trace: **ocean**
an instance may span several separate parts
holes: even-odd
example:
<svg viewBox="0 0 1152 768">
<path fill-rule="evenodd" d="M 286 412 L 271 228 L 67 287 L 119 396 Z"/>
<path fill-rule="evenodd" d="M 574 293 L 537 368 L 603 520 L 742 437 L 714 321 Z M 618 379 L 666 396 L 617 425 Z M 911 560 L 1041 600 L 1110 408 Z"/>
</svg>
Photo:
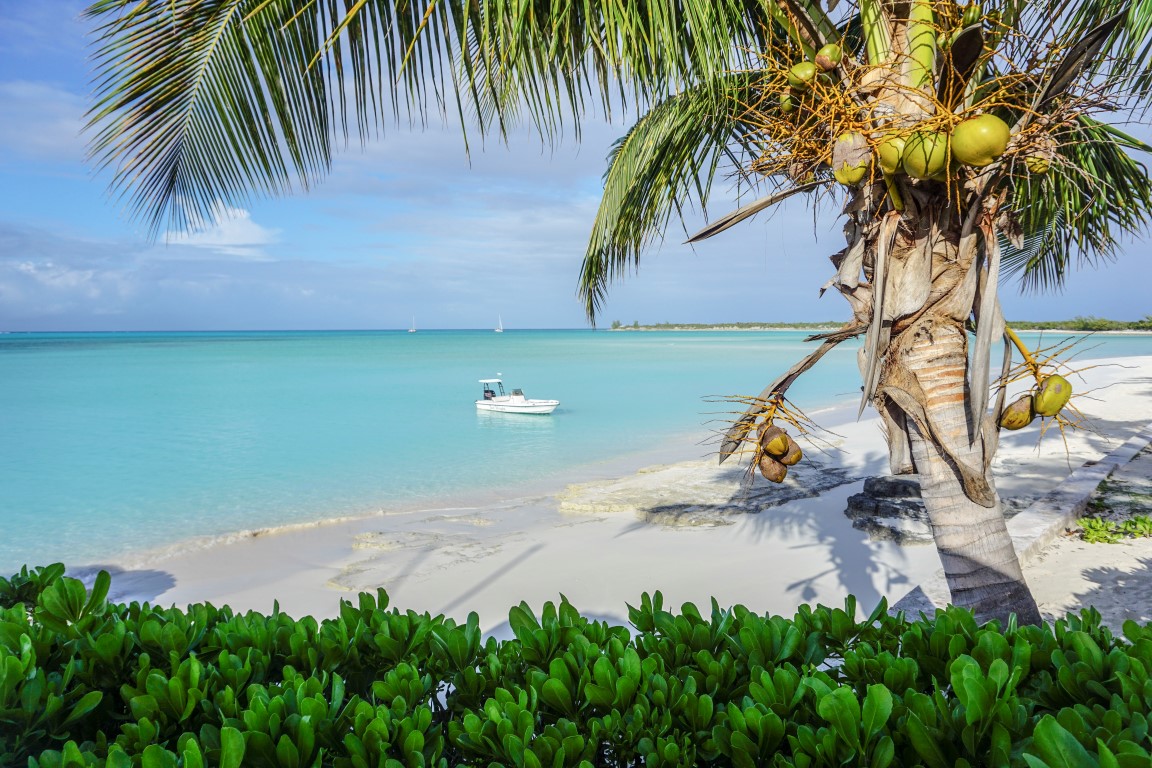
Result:
<svg viewBox="0 0 1152 768">
<path fill-rule="evenodd" d="M 73 565 L 124 561 L 169 547 L 199 546 L 246 531 L 450 503 L 489 503 L 502 497 L 555 490 L 569 482 L 630 471 L 662 457 L 695 458 L 717 453 L 716 436 L 741 408 L 725 398 L 754 395 L 814 347 L 801 332 L 614 332 L 603 330 L 433 331 L 0 334 L 0 574 L 60 560 Z M 860 396 L 855 343 L 847 343 L 827 356 L 788 393 L 809 414 Z M 531 397 L 561 400 L 551 417 L 477 412 L 481 379 L 499 376 Z M 1081 343 L 1081 358 L 1152 355 L 1152 335 L 1099 335 Z"/>
</svg>

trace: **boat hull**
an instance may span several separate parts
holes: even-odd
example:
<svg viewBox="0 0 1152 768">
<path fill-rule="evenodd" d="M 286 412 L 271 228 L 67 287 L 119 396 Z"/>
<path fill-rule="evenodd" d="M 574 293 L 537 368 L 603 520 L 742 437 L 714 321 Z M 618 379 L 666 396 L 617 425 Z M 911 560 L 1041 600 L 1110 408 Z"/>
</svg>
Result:
<svg viewBox="0 0 1152 768">
<path fill-rule="evenodd" d="M 547 415 L 552 413 L 559 404 L 559 401 L 551 400 L 525 400 L 518 402 L 502 402 L 498 398 L 494 400 L 476 400 L 476 409 L 481 410 L 505 413 L 517 413 L 533 415 Z"/>
</svg>

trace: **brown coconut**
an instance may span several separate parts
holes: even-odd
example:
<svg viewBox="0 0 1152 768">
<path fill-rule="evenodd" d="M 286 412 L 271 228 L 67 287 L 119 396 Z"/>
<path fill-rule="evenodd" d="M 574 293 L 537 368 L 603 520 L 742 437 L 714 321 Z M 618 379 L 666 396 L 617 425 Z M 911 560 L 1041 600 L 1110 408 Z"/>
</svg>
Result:
<svg viewBox="0 0 1152 768">
<path fill-rule="evenodd" d="M 762 454 L 758 462 L 758 465 L 762 475 L 768 480 L 777 483 L 782 483 L 787 474 L 787 467 L 779 461 L 767 454 Z"/>
</svg>

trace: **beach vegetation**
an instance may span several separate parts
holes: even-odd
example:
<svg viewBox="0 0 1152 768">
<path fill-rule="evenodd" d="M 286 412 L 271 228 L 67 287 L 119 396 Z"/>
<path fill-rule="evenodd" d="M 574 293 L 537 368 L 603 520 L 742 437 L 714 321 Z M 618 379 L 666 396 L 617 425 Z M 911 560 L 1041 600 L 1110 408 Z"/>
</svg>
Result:
<svg viewBox="0 0 1152 768">
<path fill-rule="evenodd" d="M 1077 521 L 1081 538 L 1085 541 L 1091 543 L 1116 543 L 1123 538 L 1119 522 L 1095 517 L 1086 517 Z"/>
<path fill-rule="evenodd" d="M 1132 321 L 1120 321 L 1101 318 L 1079 316 L 1069 320 L 1051 321 L 1035 321 L 1011 320 L 1006 324 L 1018 331 L 1051 331 L 1096 332 L 1152 331 L 1152 316 Z M 675 323 L 641 324 L 637 322 L 634 327 L 640 330 L 726 330 L 730 329 L 747 330 L 831 330 L 839 327 L 843 324 L 836 321 L 814 322 L 741 321 L 722 323 Z M 629 328 L 613 320 L 612 329 Z"/>
<path fill-rule="evenodd" d="M 641 324 L 637 321 L 630 329 L 637 330 L 657 330 L 662 331 L 689 330 L 693 331 L 702 330 L 824 330 L 839 327 L 840 323 L 832 321 L 824 322 L 737 322 L 715 323 L 671 323 Z"/>
<path fill-rule="evenodd" d="M 1140 320 L 1134 321 L 1119 321 L 1089 316 L 1079 316 L 1070 320 L 1056 321 L 1012 321 L 1011 326 L 1018 330 L 1054 330 L 1084 332 L 1128 331 L 1152 331 L 1152 314 Z"/>
<path fill-rule="evenodd" d="M 1145 515 L 1136 515 L 1121 519 L 1093 516 L 1082 518 L 1077 521 L 1078 532 L 1082 540 L 1091 543 L 1116 543 L 1127 539 L 1152 538 L 1152 517 Z M 1107 513 L 1107 509 L 1096 510 L 1101 513 Z"/>
<path fill-rule="evenodd" d="M 893 474 L 917 474 L 953 601 L 982 617 L 1039 622 L 1040 616 L 1019 566 L 991 474 L 1007 387 L 1014 377 L 1010 354 L 995 373 L 989 351 L 1006 330 L 998 295 L 1002 277 L 1015 272 L 1028 288 L 1059 287 L 1076 262 L 1106 262 L 1122 236 L 1139 233 L 1152 216 L 1152 189 L 1141 161 L 1152 147 L 1105 117 L 1140 114 L 1152 89 L 1152 11 L 1147 2 L 1018 0 L 961 5 L 947 0 L 859 0 L 840 3 L 671 0 L 654 4 L 480 1 L 386 2 L 96 0 L 87 11 L 96 24 L 96 95 L 89 126 L 95 163 L 112 168 L 114 188 L 153 230 L 195 228 L 254 193 L 278 194 L 314 184 L 328 170 L 334 150 L 354 137 L 367 142 L 397 118 L 423 125 L 432 105 L 487 135 L 525 119 L 549 142 L 574 132 L 591 104 L 610 118 L 628 105 L 639 117 L 612 148 L 577 290 L 594 321 L 612 282 L 633 270 L 674 216 L 704 205 L 720 186 L 759 195 L 689 238 L 698 243 L 789 199 L 830 204 L 844 216 L 845 247 L 832 254 L 833 272 L 825 287 L 847 300 L 852 320 L 809 338 L 820 345 L 738 414 L 720 450 L 721 460 L 746 450 L 793 383 L 832 347 L 861 338 L 862 409 L 873 406 L 883 422 Z M 1021 347 L 1033 391 L 1065 368 Z M 1075 406 L 1042 422 L 1076 427 Z M 655 750 L 670 760 L 682 746 L 669 742 Z"/>
<path fill-rule="evenodd" d="M 742 606 L 666 607 L 661 593 L 643 594 L 623 627 L 591 619 L 562 597 L 535 610 L 523 602 L 509 611 L 507 641 L 484 636 L 475 613 L 463 621 L 391 607 L 383 589 L 340 602 L 336 616 L 322 620 L 196 604 L 182 608 L 108 602 L 109 574 L 99 573 L 90 589 L 57 566 L 28 569 L 0 582 L 0 765 L 38 768 L 256 766 L 329 768 L 487 766 L 592 768 L 615 766 L 966 766 L 1121 766 L 1149 764 L 1152 627 L 1127 622 L 1117 637 L 1091 608 L 1043 626 L 978 621 L 968 610 L 951 607 L 928 618 L 889 614 L 883 601 L 864 619 L 850 597 L 841 608 L 803 605 L 792 617 L 753 614 Z"/>
</svg>

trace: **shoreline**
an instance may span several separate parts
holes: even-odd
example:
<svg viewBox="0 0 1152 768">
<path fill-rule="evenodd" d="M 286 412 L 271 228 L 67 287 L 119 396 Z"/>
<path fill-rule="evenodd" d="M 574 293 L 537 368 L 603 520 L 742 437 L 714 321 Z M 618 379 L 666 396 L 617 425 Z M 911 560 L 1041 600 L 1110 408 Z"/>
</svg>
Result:
<svg viewBox="0 0 1152 768">
<path fill-rule="evenodd" d="M 697 432 L 671 436 L 662 447 L 581 464 L 563 479 L 539 478 L 512 485 L 495 486 L 424 498 L 403 500 L 362 513 L 338 514 L 274 525 L 192 536 L 171 541 L 160 546 L 132 549 L 100 558 L 115 567 L 128 569 L 149 568 L 174 556 L 191 552 L 204 552 L 246 541 L 327 528 L 365 523 L 380 519 L 513 505 L 524 500 L 547 498 L 574 483 L 609 482 L 621 476 L 642 472 L 645 468 L 659 463 L 696 460 L 688 455 L 694 453 L 703 458 L 716 458 L 718 446 L 702 451 L 692 451 L 705 446 Z M 95 562 L 69 564 L 69 571 L 85 573 L 107 566 Z"/>
<path fill-rule="evenodd" d="M 631 458 L 632 470 L 613 460 L 591 467 L 557 487 L 523 487 L 520 493 L 383 511 L 379 514 L 248 532 L 198 548 L 177 542 L 162 556 L 129 559 L 71 569 L 75 575 L 101 567 L 113 573 L 112 598 L 180 605 L 197 602 L 228 603 L 236 610 L 271 610 L 275 600 L 286 613 L 334 616 L 340 600 L 383 586 L 395 607 L 463 617 L 476 610 L 485 631 L 500 636 L 509 608 L 524 600 L 534 609 L 565 594 L 584 614 L 626 623 L 626 604 L 639 600 L 642 592 L 663 591 L 669 604 L 741 603 L 756 611 L 790 615 L 801 602 L 839 604 L 848 593 L 856 594 L 865 612 L 883 596 L 893 602 L 940 567 L 934 547 L 872 542 L 843 515 L 847 496 L 860 491 L 864 477 L 887 472 L 887 454 L 875 416 L 856 422 L 854 403 L 820 411 L 825 426 L 834 431 L 825 455 L 815 452 L 780 490 L 792 495 L 770 506 L 765 496 L 742 497 L 743 466 L 735 460 L 717 465 L 714 445 L 688 440 Z M 1080 407 L 1099 420 L 1100 433 L 1070 434 L 1066 458 L 1059 435 L 1050 433 L 1037 454 L 1037 429 L 1003 434 L 996 464 L 997 483 L 1004 498 L 1038 497 L 1083 462 L 1098 458 L 1147 422 L 1148 382 L 1152 382 L 1152 357 L 1097 360 L 1081 390 L 1107 393 L 1109 402 L 1084 399 Z M 647 514 L 645 507 L 689 511 L 679 525 Z M 839 480 L 808 494 L 803 481 L 831 474 L 831 468 L 841 473 Z M 760 494 L 768 484 L 761 480 L 753 489 Z"/>
<path fill-rule="evenodd" d="M 552 477 L 525 481 L 515 485 L 496 486 L 421 499 L 400 501 L 368 512 L 332 515 L 281 524 L 192 536 L 172 541 L 159 546 L 127 550 L 101 558 L 101 562 L 69 564 L 69 571 L 86 574 L 108 566 L 126 570 L 149 568 L 175 556 L 192 552 L 209 552 L 214 549 L 264 537 L 268 538 L 337 526 L 352 526 L 382 519 L 415 515 L 438 515 L 453 511 L 495 508 L 562 496 L 572 486 L 616 483 L 622 479 L 643 474 L 655 466 L 695 462 L 717 463 L 719 441 L 713 430 L 705 440 L 697 431 L 678 434 L 667 439 L 661 447 L 580 464 L 561 480 Z M 823 426 L 832 428 L 855 419 L 855 404 L 846 400 L 811 410 L 809 416 L 829 418 L 829 422 Z M 739 457 L 734 457 L 728 467 L 734 466 Z"/>
</svg>

